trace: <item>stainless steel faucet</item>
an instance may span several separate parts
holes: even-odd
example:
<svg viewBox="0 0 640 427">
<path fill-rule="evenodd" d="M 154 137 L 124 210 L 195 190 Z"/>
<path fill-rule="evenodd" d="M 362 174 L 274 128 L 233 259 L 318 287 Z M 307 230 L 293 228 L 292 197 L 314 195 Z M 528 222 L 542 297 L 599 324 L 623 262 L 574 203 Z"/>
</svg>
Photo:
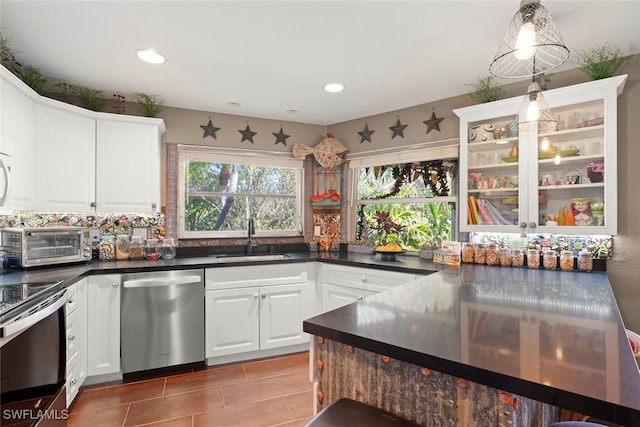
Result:
<svg viewBox="0 0 640 427">
<path fill-rule="evenodd" d="M 255 234 L 254 221 L 253 217 L 248 220 L 248 228 L 247 233 L 248 237 L 247 239 L 246 254 L 251 256 L 254 243 L 252 237 Z"/>
</svg>

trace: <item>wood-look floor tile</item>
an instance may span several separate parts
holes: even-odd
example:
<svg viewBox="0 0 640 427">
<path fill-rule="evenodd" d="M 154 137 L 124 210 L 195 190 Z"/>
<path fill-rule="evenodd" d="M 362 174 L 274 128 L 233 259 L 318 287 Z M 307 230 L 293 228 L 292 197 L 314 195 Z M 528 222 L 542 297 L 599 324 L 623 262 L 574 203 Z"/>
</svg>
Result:
<svg viewBox="0 0 640 427">
<path fill-rule="evenodd" d="M 240 384 L 234 384 L 222 387 L 224 398 L 225 406 L 239 405 L 285 395 L 305 391 L 305 386 L 296 373 L 292 373 L 278 376 L 255 380 Z"/>
<path fill-rule="evenodd" d="M 193 427 L 193 415 L 189 415 L 189 416 L 172 419 L 148 424 L 145 424 L 144 427 Z"/>
<path fill-rule="evenodd" d="M 284 397 L 286 402 L 293 414 L 296 419 L 300 418 L 309 417 L 313 416 L 313 397 L 311 391 L 305 391 L 305 392 L 288 395 Z"/>
<path fill-rule="evenodd" d="M 282 397 L 276 398 L 250 404 L 237 406 L 227 407 L 223 409 L 211 411 L 195 415 L 194 420 L 194 427 L 203 427 L 207 426 L 224 427 L 260 427 L 274 425 L 283 423 L 293 419 L 291 412 L 288 408 L 286 403 Z"/>
<path fill-rule="evenodd" d="M 305 419 L 301 419 L 295 420 L 281 424 L 278 424 L 274 426 L 269 426 L 272 427 L 304 427 L 308 423 L 311 418 L 303 418 Z"/>
<path fill-rule="evenodd" d="M 96 427 L 121 427 L 122 425 L 130 405 L 127 404 L 105 407 L 95 410 L 70 413 L 69 419 L 67 421 L 67 427 L 85 427 L 89 426 Z"/>
<path fill-rule="evenodd" d="M 188 374 L 172 376 L 167 378 L 164 394 L 165 396 L 180 393 L 231 384 L 245 382 L 247 379 L 242 366 L 238 364 L 228 366 L 212 368 Z"/>
<path fill-rule="evenodd" d="M 245 363 L 244 366 L 247 376 L 249 380 L 290 373 L 301 371 L 308 371 L 309 363 L 309 352 L 304 352 L 286 356 L 255 362 Z"/>
<path fill-rule="evenodd" d="M 111 406 L 158 397 L 162 396 L 165 380 L 164 378 L 156 379 L 95 389 L 82 390 L 75 401 L 70 412 L 92 411 L 96 409 Z"/>
<path fill-rule="evenodd" d="M 302 382 L 305 384 L 305 389 L 308 390 L 312 390 L 313 388 L 313 384 L 309 379 L 309 373 L 305 371 L 306 372 L 297 372 L 297 374 Z"/>
<path fill-rule="evenodd" d="M 124 425 L 129 426 L 168 420 L 223 407 L 222 393 L 220 388 L 210 388 L 202 390 L 178 394 L 169 396 L 132 403 Z"/>
</svg>

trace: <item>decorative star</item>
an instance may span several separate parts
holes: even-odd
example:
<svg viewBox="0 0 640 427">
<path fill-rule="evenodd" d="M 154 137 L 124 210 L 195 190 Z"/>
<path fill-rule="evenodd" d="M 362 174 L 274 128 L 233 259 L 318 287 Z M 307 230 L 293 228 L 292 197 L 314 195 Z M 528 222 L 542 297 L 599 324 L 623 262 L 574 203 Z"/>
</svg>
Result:
<svg viewBox="0 0 640 427">
<path fill-rule="evenodd" d="M 369 124 L 365 124 L 365 127 L 363 131 L 357 133 L 361 136 L 361 144 L 365 141 L 372 142 L 371 137 L 375 130 L 369 130 L 368 125 Z"/>
<path fill-rule="evenodd" d="M 397 136 L 404 138 L 403 132 L 406 127 L 408 127 L 409 126 L 405 124 L 405 125 L 401 124 L 400 120 L 398 117 L 396 124 L 393 126 L 388 128 L 393 131 L 392 138 L 392 139 L 396 137 Z"/>
<path fill-rule="evenodd" d="M 282 125 L 278 133 L 272 133 L 276 138 L 275 145 L 278 145 L 276 144 L 281 143 L 286 146 L 286 139 L 290 137 L 290 135 L 285 135 L 282 127 Z"/>
<path fill-rule="evenodd" d="M 441 131 L 439 126 L 440 122 L 444 120 L 444 117 L 438 118 L 437 119 L 435 112 L 435 108 L 432 112 L 431 118 L 428 120 L 422 122 L 427 125 L 427 129 L 426 133 L 428 134 L 431 130 L 436 130 L 440 132 Z"/>
<path fill-rule="evenodd" d="M 237 130 L 242 134 L 242 138 L 240 142 L 249 141 L 253 144 L 254 143 L 253 138 L 257 133 L 250 130 L 250 126 L 247 124 L 246 128 L 243 130 Z"/>
<path fill-rule="evenodd" d="M 210 118 L 206 126 L 204 125 L 200 125 L 204 132 L 203 138 L 207 138 L 205 137 L 210 136 L 217 140 L 216 133 L 217 131 L 221 129 L 222 128 L 215 127 L 212 122 Z"/>
</svg>

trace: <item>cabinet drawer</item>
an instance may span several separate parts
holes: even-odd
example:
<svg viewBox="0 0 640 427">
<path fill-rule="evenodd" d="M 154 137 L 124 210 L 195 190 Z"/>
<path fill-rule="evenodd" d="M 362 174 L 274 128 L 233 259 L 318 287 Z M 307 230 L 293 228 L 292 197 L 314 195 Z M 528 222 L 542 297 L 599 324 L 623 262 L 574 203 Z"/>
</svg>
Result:
<svg viewBox="0 0 640 427">
<path fill-rule="evenodd" d="M 258 285 L 263 286 L 303 283 L 308 282 L 308 266 L 304 263 L 289 263 L 278 265 L 274 264 L 255 266 L 229 267 L 209 268 L 205 270 L 205 281 L 207 290 L 234 288 L 250 287 Z"/>
<path fill-rule="evenodd" d="M 68 408 L 76 396 L 79 390 L 80 384 L 78 377 L 78 370 L 79 370 L 77 365 L 80 358 L 77 353 L 70 358 L 69 357 L 66 367 L 66 383 L 67 405 Z"/>
<path fill-rule="evenodd" d="M 67 290 L 67 302 L 64 307 L 65 311 L 65 315 L 68 316 L 75 311 L 78 305 L 77 301 L 78 293 L 78 288 L 77 283 L 73 285 L 68 287 Z"/>
<path fill-rule="evenodd" d="M 75 310 L 66 316 L 66 335 L 65 333 L 66 346 L 67 362 L 78 352 L 78 342 L 80 338 L 79 331 L 80 333 L 80 324 L 79 326 L 80 319 L 80 310 Z"/>
<path fill-rule="evenodd" d="M 378 292 L 406 283 L 415 279 L 415 274 L 388 271 L 382 270 L 326 264 L 322 266 L 322 282 L 342 286 L 347 286 L 358 289 L 364 289 Z"/>
</svg>

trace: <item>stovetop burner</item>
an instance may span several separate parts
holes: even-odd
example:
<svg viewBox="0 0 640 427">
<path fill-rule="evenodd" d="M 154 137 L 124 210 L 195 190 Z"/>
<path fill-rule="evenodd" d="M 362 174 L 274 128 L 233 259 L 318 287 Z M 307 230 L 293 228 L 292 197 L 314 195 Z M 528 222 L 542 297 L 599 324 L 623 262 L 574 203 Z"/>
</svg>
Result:
<svg viewBox="0 0 640 427">
<path fill-rule="evenodd" d="M 49 288 L 60 282 L 45 282 L 43 283 L 25 283 L 4 285 L 0 285 L 0 316 L 14 307 L 23 303 L 39 294 Z"/>
</svg>

